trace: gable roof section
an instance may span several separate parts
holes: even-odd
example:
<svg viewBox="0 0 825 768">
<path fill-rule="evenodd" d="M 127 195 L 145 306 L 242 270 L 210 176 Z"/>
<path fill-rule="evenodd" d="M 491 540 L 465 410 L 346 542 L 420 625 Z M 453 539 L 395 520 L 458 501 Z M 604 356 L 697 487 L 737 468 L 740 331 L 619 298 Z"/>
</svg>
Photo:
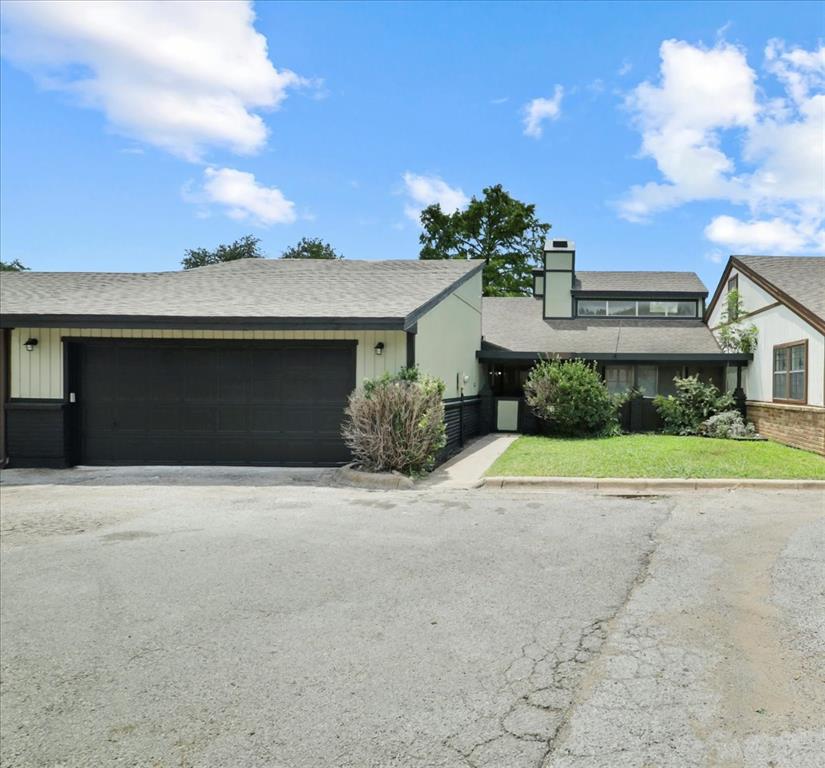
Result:
<svg viewBox="0 0 825 768">
<path fill-rule="evenodd" d="M 694 272 L 658 271 L 576 271 L 575 276 L 574 293 L 582 293 L 607 295 L 619 293 L 636 295 L 654 293 L 662 296 L 689 294 L 706 296 L 708 292 L 706 287 Z"/>
<path fill-rule="evenodd" d="M 486 298 L 482 298 L 482 331 L 484 346 L 501 350 L 500 357 L 533 357 L 543 354 L 601 359 L 708 359 L 732 359 L 736 357 L 723 353 L 709 328 L 700 320 L 605 318 L 581 318 L 558 320 L 543 320 L 541 300 L 533 298 Z M 498 356 L 493 350 L 489 356 Z"/>
<path fill-rule="evenodd" d="M 725 268 L 706 312 L 707 319 L 724 292 L 730 272 L 735 268 L 818 330 L 825 334 L 825 256 L 806 257 L 794 256 L 731 256 Z"/>
<path fill-rule="evenodd" d="M 483 262 L 451 260 L 387 260 L 383 261 L 248 259 L 183 271 L 152 273 L 50 273 L 42 272 L 2 273 L 0 280 L 0 303 L 3 327 L 45 324 L 72 327 L 174 327 L 219 328 L 238 326 L 246 328 L 365 328 L 410 329 L 419 317 L 484 267 Z"/>
</svg>

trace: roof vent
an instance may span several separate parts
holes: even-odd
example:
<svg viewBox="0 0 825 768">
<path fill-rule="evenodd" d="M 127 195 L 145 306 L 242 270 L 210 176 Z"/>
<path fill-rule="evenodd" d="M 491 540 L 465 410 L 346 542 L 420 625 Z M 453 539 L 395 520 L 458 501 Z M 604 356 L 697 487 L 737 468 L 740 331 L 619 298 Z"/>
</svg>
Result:
<svg viewBox="0 0 825 768">
<path fill-rule="evenodd" d="M 566 240 L 553 240 L 552 243 L 552 247 L 555 248 L 567 248 L 568 246 L 568 241 Z"/>
</svg>

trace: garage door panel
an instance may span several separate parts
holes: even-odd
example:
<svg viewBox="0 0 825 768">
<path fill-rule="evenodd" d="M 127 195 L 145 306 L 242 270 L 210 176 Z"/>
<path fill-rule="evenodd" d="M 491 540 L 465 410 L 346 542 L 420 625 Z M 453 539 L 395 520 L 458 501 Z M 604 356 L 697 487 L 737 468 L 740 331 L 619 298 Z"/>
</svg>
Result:
<svg viewBox="0 0 825 768">
<path fill-rule="evenodd" d="M 288 464 L 337 463 L 350 458 L 339 434 L 347 397 L 355 385 L 355 345 L 339 347 L 321 343 L 256 345 L 228 342 L 201 344 L 150 342 L 131 344 L 116 341 L 83 345 L 79 359 L 80 461 L 94 464 L 189 463 L 246 464 Z"/>
</svg>

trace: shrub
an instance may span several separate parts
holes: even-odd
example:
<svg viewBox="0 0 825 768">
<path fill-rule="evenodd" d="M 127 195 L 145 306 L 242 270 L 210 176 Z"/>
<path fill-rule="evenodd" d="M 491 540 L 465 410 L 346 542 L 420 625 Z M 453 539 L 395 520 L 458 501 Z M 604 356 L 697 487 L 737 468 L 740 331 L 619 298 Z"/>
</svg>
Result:
<svg viewBox="0 0 825 768">
<path fill-rule="evenodd" d="M 433 468 L 438 453 L 446 443 L 443 401 L 444 383 L 438 379 L 421 373 L 415 368 L 406 368 L 395 374 L 386 374 L 366 381 L 350 395 L 341 434 L 357 462 L 367 471 L 397 471 L 410 475 L 420 474 Z"/>
<path fill-rule="evenodd" d="M 562 435 L 579 436 L 616 434 L 618 430 L 617 410 L 619 404 L 609 393 L 594 364 L 577 359 L 568 361 L 548 360 L 538 362 L 531 370 L 524 388 L 526 401 L 538 418 L 546 422 L 551 431 Z"/>
<path fill-rule="evenodd" d="M 745 422 L 738 410 L 727 410 L 710 417 L 699 425 L 698 433 L 704 436 L 718 438 L 748 438 L 755 436 L 755 429 L 753 424 Z"/>
<path fill-rule="evenodd" d="M 733 409 L 734 399 L 730 394 L 720 392 L 714 384 L 701 382 L 698 375 L 683 378 L 675 377 L 674 381 L 677 392 L 676 396 L 670 395 L 666 397 L 660 395 L 654 398 L 654 405 L 663 421 L 665 433 L 687 435 L 697 433 L 700 424 L 712 416 Z"/>
</svg>

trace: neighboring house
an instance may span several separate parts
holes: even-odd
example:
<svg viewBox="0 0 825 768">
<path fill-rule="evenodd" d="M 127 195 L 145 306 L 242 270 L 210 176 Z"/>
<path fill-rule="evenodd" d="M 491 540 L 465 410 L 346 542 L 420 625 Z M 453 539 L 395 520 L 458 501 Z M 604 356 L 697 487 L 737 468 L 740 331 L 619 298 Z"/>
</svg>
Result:
<svg viewBox="0 0 825 768">
<path fill-rule="evenodd" d="M 703 320 L 707 288 L 693 272 L 597 272 L 577 270 L 574 242 L 554 239 L 546 242 L 543 268 L 535 271 L 533 297 L 482 299 L 482 348 L 479 354 L 493 395 L 492 429 L 532 432 L 536 425 L 523 400 L 523 386 L 531 367 L 541 357 L 582 358 L 596 362 L 611 392 L 619 393 L 636 386 L 644 396 L 625 412 L 625 427 L 634 430 L 655 429 L 660 423 L 651 401 L 655 395 L 674 393 L 673 377 L 698 374 L 701 378 L 724 387 L 726 366 L 747 366 L 750 355 L 724 353 Z"/>
<path fill-rule="evenodd" d="M 243 260 L 186 271 L 162 273 L 3 273 L 0 282 L 2 387 L 5 445 L 11 466 L 62 466 L 76 464 L 338 464 L 349 458 L 339 433 L 347 396 L 363 378 L 414 365 L 446 381 L 445 399 L 450 447 L 479 429 L 479 369 L 476 357 L 481 335 L 481 263 L 461 261 Z"/>
<path fill-rule="evenodd" d="M 825 454 L 825 257 L 731 256 L 707 310 L 706 317 L 709 327 L 718 332 L 728 292 L 735 289 L 740 293 L 745 313 L 741 321 L 756 326 L 758 333 L 754 361 L 744 372 L 742 384 L 747 400 L 747 414 L 762 435 L 790 445 Z"/>
</svg>

